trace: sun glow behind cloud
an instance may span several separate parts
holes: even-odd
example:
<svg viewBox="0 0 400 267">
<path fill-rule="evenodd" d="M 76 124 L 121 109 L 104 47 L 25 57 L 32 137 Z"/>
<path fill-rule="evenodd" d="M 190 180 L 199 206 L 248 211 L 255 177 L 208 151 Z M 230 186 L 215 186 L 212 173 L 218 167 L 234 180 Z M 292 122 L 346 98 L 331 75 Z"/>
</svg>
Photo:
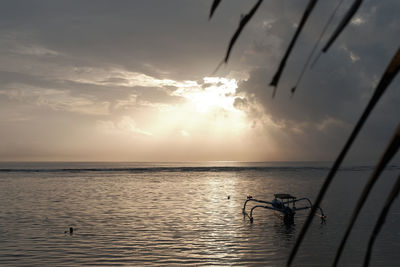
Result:
<svg viewBox="0 0 400 267">
<path fill-rule="evenodd" d="M 199 85 L 197 83 L 193 83 L 193 86 L 189 87 L 181 87 L 177 90 L 173 92 L 173 95 L 185 97 L 189 101 L 196 106 L 197 111 L 204 113 L 208 112 L 213 109 L 217 108 L 232 112 L 238 111 L 233 107 L 234 100 L 234 96 L 236 92 L 237 87 L 237 83 L 235 79 L 230 79 L 215 77 L 204 77 L 204 83 L 203 88 Z"/>
<path fill-rule="evenodd" d="M 137 142 L 151 149 L 151 147 L 164 157 L 169 157 L 169 160 L 240 160 L 240 158 L 231 151 L 242 150 L 248 143 L 245 136 L 252 130 L 252 122 L 248 120 L 245 112 L 234 107 L 237 85 L 237 80 L 217 77 L 206 77 L 201 81 L 174 81 L 175 89 L 168 91 L 170 95 L 182 99 L 177 103 L 170 104 L 141 101 L 136 98 L 132 98 L 133 104 L 124 103 L 128 106 L 142 109 L 144 113 L 132 112 L 121 117 L 117 117 L 111 121 L 99 121 L 98 126 L 100 131 L 114 136 L 114 142 L 126 143 L 128 147 Z"/>
<path fill-rule="evenodd" d="M 207 133 L 207 137 L 231 136 L 239 133 L 245 129 L 248 125 L 245 114 L 233 106 L 237 87 L 237 83 L 235 79 L 230 79 L 215 77 L 205 77 L 202 84 L 191 81 L 187 81 L 176 90 L 170 94 L 182 97 L 186 100 L 183 104 L 173 106 L 169 112 L 164 112 L 162 118 L 166 123 L 161 131 L 165 131 L 180 128 L 181 136 L 188 137 L 196 135 L 195 133 Z"/>
<path fill-rule="evenodd" d="M 17 154 L 13 144 L 6 144 L 1 147 L 7 160 L 23 159 L 28 160 L 100 160 L 134 161 L 231 160 L 266 160 L 265 154 L 271 155 L 273 145 L 269 144 L 268 149 L 260 149 L 260 143 L 271 140 L 263 132 L 263 123 L 255 123 L 254 118 L 249 118 L 249 107 L 254 110 L 254 105 L 246 105 L 246 101 L 241 101 L 242 105 L 237 105 L 244 96 L 238 92 L 238 82 L 246 78 L 231 72 L 230 77 L 205 77 L 199 80 L 171 79 L 169 75 L 160 74 L 155 76 L 141 72 L 135 72 L 116 66 L 106 68 L 96 67 L 52 66 L 52 63 L 44 64 L 38 62 L 30 75 L 37 76 L 41 73 L 48 73 L 49 82 L 35 85 L 24 82 L 6 84 L 0 91 L 0 98 L 7 99 L 6 104 L 11 106 L 7 118 L 0 116 L 0 121 L 12 123 L 15 128 L 31 127 L 36 132 L 35 136 L 44 136 L 40 141 L 33 140 L 27 131 L 19 131 L 20 149 Z M 51 125 L 51 132 L 39 125 Z M 16 154 L 13 158 L 7 157 L 7 152 Z M 32 149 L 31 155 L 26 153 L 27 149 Z M 24 125 L 17 125 L 19 121 L 24 121 Z M 17 69 L 13 71 L 25 71 Z"/>
</svg>

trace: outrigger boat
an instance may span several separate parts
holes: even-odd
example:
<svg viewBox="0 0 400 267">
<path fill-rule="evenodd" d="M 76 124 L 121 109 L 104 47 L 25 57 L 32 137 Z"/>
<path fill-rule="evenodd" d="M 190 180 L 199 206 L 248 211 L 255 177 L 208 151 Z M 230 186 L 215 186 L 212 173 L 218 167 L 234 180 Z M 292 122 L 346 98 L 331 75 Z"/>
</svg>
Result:
<svg viewBox="0 0 400 267">
<path fill-rule="evenodd" d="M 312 208 L 313 206 L 312 202 L 307 198 L 303 197 L 298 199 L 290 194 L 274 194 L 274 199 L 270 202 L 256 199 L 251 196 L 247 196 L 247 198 L 244 203 L 243 209 L 242 211 L 244 215 L 248 217 L 252 224 L 254 219 L 253 216 L 253 211 L 257 208 L 261 208 L 273 210 L 279 212 L 283 217 L 284 222 L 291 225 L 294 221 L 294 216 L 296 212 L 302 210 L 306 210 Z M 317 207 L 320 213 L 321 214 L 317 214 L 321 219 L 321 223 L 324 223 L 326 220 L 326 216 L 321 208 Z M 246 206 L 248 202 L 255 202 L 256 204 L 252 206 L 249 214 L 246 210 Z M 295 203 L 301 201 L 306 202 L 305 206 L 300 207 L 296 207 Z"/>
</svg>

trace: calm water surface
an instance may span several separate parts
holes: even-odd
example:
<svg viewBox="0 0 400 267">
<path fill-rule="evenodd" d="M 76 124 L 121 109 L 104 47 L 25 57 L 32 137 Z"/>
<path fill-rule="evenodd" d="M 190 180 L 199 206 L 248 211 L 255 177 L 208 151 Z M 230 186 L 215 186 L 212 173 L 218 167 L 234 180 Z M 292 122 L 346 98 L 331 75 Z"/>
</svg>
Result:
<svg viewBox="0 0 400 267">
<path fill-rule="evenodd" d="M 330 165 L 307 163 L 238 163 L 222 162 L 194 164 L 146 163 L 0 163 L 0 265 L 19 266 L 126 265 L 176 266 L 181 265 L 221 266 L 225 265 L 264 266 L 283 266 L 305 219 L 306 212 L 297 212 L 294 226 L 287 226 L 269 210 L 255 210 L 253 225 L 243 217 L 241 210 L 247 195 L 271 201 L 274 193 L 289 193 L 299 197 L 305 196 L 314 199 Z M 295 266 L 329 266 L 361 189 L 371 172 L 371 167 L 346 167 L 339 173 L 322 206 L 328 217 L 327 224 L 321 225 L 317 217 L 314 222 L 295 261 Z M 369 235 L 387 193 L 398 175 L 400 168 L 392 166 L 384 174 L 363 210 L 344 252 L 340 266 L 361 266 Z M 400 206 L 398 200 L 393 206 L 387 221 L 376 242 L 371 262 L 371 266 L 400 266 Z M 74 234 L 65 233 L 71 225 L 75 229 Z"/>
</svg>

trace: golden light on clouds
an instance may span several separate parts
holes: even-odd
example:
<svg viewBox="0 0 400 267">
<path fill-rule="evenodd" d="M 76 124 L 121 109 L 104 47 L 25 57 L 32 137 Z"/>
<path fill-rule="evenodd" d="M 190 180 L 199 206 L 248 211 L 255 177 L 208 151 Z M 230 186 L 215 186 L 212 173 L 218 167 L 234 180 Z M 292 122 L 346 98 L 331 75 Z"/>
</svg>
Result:
<svg viewBox="0 0 400 267">
<path fill-rule="evenodd" d="M 137 141 L 148 148 L 154 146 L 158 154 L 165 156 L 162 151 L 169 152 L 172 161 L 174 153 L 180 153 L 179 160 L 189 160 L 202 157 L 194 156 L 202 153 L 212 160 L 239 159 L 232 151 L 243 151 L 250 142 L 248 137 L 253 130 L 253 122 L 249 121 L 245 112 L 234 107 L 235 98 L 237 98 L 237 80 L 218 77 L 206 77 L 201 81 L 184 81 L 180 82 L 174 81 L 175 90 L 169 90 L 167 94 L 182 100 L 171 104 L 141 101 L 136 98 L 132 97 L 133 104 L 124 103 L 124 105 L 144 108 L 146 112 L 138 113 L 136 109 L 129 114 L 118 117 L 111 121 L 98 121 L 98 130 L 114 137 L 113 142 L 125 143 L 128 147 Z M 119 107 L 123 104 L 119 103 Z"/>
<path fill-rule="evenodd" d="M 159 116 L 160 121 L 155 125 L 162 125 L 162 127 L 157 127 L 156 131 L 161 134 L 165 134 L 167 132 L 176 131 L 185 137 L 196 136 L 196 132 L 214 136 L 227 134 L 232 135 L 246 128 L 245 114 L 233 106 L 237 85 L 236 80 L 216 77 L 204 77 L 204 83 L 200 84 L 194 81 L 186 81 L 176 90 L 171 93 L 171 95 L 181 97 L 185 99 L 184 103 L 171 106 L 169 110 L 164 110 Z"/>
<path fill-rule="evenodd" d="M 223 109 L 230 112 L 238 111 L 233 107 L 234 97 L 237 87 L 237 83 L 235 79 L 230 79 L 215 77 L 204 77 L 204 84 L 203 88 L 196 83 L 193 83 L 193 86 L 189 87 L 181 87 L 177 90 L 173 92 L 173 95 L 180 96 L 184 97 L 186 99 L 196 107 L 197 111 L 204 113 L 211 111 L 213 109 Z"/>
<path fill-rule="evenodd" d="M 220 134 L 225 129 L 230 132 L 239 130 L 246 127 L 245 114 L 233 106 L 238 82 L 234 79 L 230 79 L 215 77 L 205 77 L 202 85 L 195 81 L 172 82 L 179 87 L 170 93 L 171 96 L 181 97 L 185 100 L 177 104 L 153 103 L 144 101 L 137 103 L 136 97 L 130 97 L 131 103 L 127 100 L 119 102 L 116 107 L 135 105 L 140 105 L 144 106 L 148 109 L 146 113 L 138 118 L 137 114 L 125 115 L 119 118 L 115 121 L 106 123 L 101 121 L 102 126 L 109 125 L 108 130 L 125 131 L 135 134 L 144 134 L 150 136 L 160 136 L 175 132 L 187 137 L 193 135 L 192 131 L 201 132 L 205 130 Z M 143 127 L 134 122 L 137 120 L 144 121 Z M 151 83 L 157 83 L 156 80 Z"/>
<path fill-rule="evenodd" d="M 80 91 L 67 88 L 61 89 L 51 86 L 33 86 L 22 83 L 9 84 L 7 88 L 0 90 L 0 95 L 29 110 L 30 117 L 16 109 L 14 114 L 8 116 L 15 122 L 23 120 L 38 128 L 37 132 L 47 136 L 45 145 L 37 144 L 31 149 L 41 151 L 42 147 L 49 146 L 52 150 L 48 157 L 66 160 L 165 161 L 232 160 L 265 160 L 265 154 L 275 150 L 270 143 L 267 149 L 261 149 L 260 142 L 264 143 L 270 140 L 263 128 L 267 123 L 255 123 L 245 106 L 236 104 L 242 96 L 237 92 L 238 82 L 235 78 L 217 77 L 205 77 L 201 80 L 179 80 L 165 79 L 117 68 L 110 69 L 92 68 L 76 68 L 67 70 L 61 75 L 60 70 L 48 69 L 49 75 L 58 79 L 64 78 L 68 83 L 81 84 L 83 88 L 99 88 L 95 95 L 92 91 Z M 59 128 L 60 132 L 46 131 L 37 125 L 36 120 L 42 121 L 44 116 Z M 48 158 L 30 155 L 29 160 L 40 160 Z M 33 146 L 29 138 L 24 136 L 27 148 Z M 61 135 L 63 141 L 59 142 Z"/>
</svg>

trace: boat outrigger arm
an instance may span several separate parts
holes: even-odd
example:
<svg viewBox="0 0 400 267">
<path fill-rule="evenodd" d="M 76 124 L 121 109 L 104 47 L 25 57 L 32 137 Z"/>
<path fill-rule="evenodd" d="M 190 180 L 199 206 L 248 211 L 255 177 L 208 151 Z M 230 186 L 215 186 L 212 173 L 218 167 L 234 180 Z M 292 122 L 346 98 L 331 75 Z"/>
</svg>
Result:
<svg viewBox="0 0 400 267">
<path fill-rule="evenodd" d="M 289 194 L 274 194 L 275 198 L 270 202 L 256 199 L 251 196 L 247 196 L 247 198 L 244 203 L 243 210 L 242 209 L 243 214 L 249 218 L 251 223 L 253 222 L 253 211 L 257 208 L 262 208 L 276 211 L 280 212 L 283 216 L 285 223 L 289 223 L 293 222 L 294 216 L 296 213 L 296 211 L 311 209 L 313 206 L 312 202 L 307 198 L 305 197 L 297 199 L 297 198 Z M 321 218 L 321 223 L 324 223 L 326 220 L 326 216 L 321 208 L 317 207 L 320 213 L 315 214 Z M 249 214 L 246 210 L 246 206 L 248 202 L 255 202 L 256 204 L 252 206 Z M 305 206 L 297 207 L 295 205 L 296 202 L 306 202 Z"/>
</svg>

